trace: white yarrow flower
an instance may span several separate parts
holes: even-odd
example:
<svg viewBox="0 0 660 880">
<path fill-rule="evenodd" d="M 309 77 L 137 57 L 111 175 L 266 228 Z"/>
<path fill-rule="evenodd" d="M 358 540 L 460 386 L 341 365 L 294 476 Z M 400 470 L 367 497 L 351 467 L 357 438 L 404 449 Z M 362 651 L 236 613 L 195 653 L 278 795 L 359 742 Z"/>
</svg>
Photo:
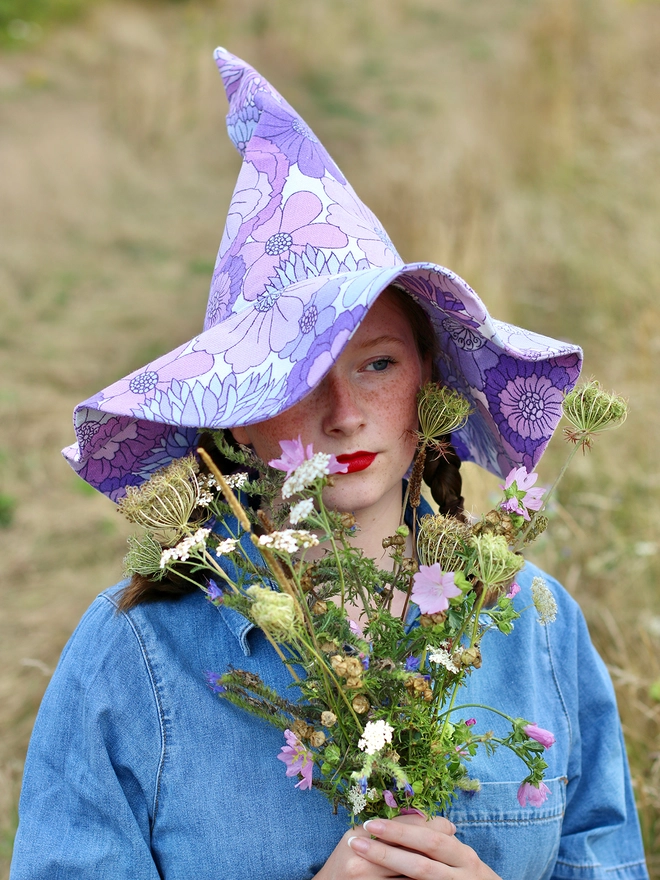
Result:
<svg viewBox="0 0 660 880">
<path fill-rule="evenodd" d="M 233 552 L 238 543 L 239 543 L 237 539 L 227 538 L 219 543 L 216 548 L 215 552 L 217 556 L 221 556 Z"/>
<path fill-rule="evenodd" d="M 428 657 L 429 661 L 435 664 L 441 665 L 451 672 L 456 673 L 460 671 L 453 661 L 452 655 L 443 647 L 431 649 Z"/>
<path fill-rule="evenodd" d="M 206 547 L 206 539 L 212 530 L 205 528 L 200 528 L 192 535 L 188 536 L 178 543 L 175 547 L 164 550 L 161 555 L 160 567 L 164 569 L 168 563 L 174 560 L 186 561 L 189 557 L 191 552 L 198 549 Z"/>
<path fill-rule="evenodd" d="M 366 806 L 367 802 L 366 795 L 362 793 L 361 789 L 358 785 L 354 785 L 348 790 L 347 798 L 351 804 L 354 814 L 358 814 L 362 812 Z"/>
<path fill-rule="evenodd" d="M 310 486 L 319 478 L 330 474 L 329 465 L 331 458 L 330 454 L 320 452 L 313 455 L 311 459 L 304 460 L 284 483 L 282 489 L 282 498 L 288 498 L 299 493 Z"/>
<path fill-rule="evenodd" d="M 289 517 L 290 521 L 294 525 L 307 518 L 314 509 L 314 501 L 311 499 L 305 499 L 299 502 L 291 508 Z"/>
<path fill-rule="evenodd" d="M 358 743 L 358 748 L 370 755 L 375 754 L 383 748 L 387 743 L 391 743 L 394 729 L 389 723 L 383 720 L 377 720 L 368 722 Z"/>
<path fill-rule="evenodd" d="M 280 531 L 275 531 L 269 534 L 260 536 L 258 540 L 259 545 L 275 550 L 291 554 L 295 553 L 299 548 L 306 549 L 319 544 L 318 538 L 310 532 L 306 530 L 295 530 L 288 529 Z"/>
<path fill-rule="evenodd" d="M 247 482 L 248 478 L 248 472 L 240 472 L 225 477 L 226 483 L 233 489 L 239 489 Z"/>
</svg>

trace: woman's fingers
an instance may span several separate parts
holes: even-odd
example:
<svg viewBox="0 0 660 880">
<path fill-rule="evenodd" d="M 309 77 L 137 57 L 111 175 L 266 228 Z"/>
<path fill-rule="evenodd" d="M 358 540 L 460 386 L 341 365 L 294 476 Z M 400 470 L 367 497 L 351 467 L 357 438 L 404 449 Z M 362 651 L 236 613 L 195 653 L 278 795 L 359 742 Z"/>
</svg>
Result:
<svg viewBox="0 0 660 880">
<path fill-rule="evenodd" d="M 455 827 L 447 820 L 440 817 L 428 822 L 417 817 L 400 817 L 395 820 L 376 819 L 365 823 L 364 830 L 377 839 L 368 838 L 362 835 L 350 837 L 349 844 L 353 850 L 366 860 L 395 875 L 401 875 L 412 880 L 460 880 L 497 880 L 497 876 L 478 857 L 474 850 L 460 842 L 454 835 Z"/>
</svg>

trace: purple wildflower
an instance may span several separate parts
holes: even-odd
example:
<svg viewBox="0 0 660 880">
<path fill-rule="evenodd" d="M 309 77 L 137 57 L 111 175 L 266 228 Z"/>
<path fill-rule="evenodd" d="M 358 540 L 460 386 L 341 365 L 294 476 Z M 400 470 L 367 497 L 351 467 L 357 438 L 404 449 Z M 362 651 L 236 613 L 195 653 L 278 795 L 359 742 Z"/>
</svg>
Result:
<svg viewBox="0 0 660 880">
<path fill-rule="evenodd" d="M 546 748 L 550 748 L 556 741 L 554 735 L 549 731 L 539 727 L 535 724 L 528 724 L 523 729 L 526 735 L 532 739 L 534 739 Z"/>
<path fill-rule="evenodd" d="M 526 807 L 528 803 L 532 806 L 536 807 L 540 807 L 551 793 L 547 786 L 541 781 L 537 787 L 533 785 L 529 782 L 523 782 L 518 789 L 517 797 L 521 807 Z"/>
<path fill-rule="evenodd" d="M 291 777 L 300 774 L 302 778 L 295 787 L 304 790 L 312 789 L 313 755 L 304 746 L 291 730 L 285 729 L 284 734 L 287 743 L 276 757 L 287 765 L 286 776 Z"/>
<path fill-rule="evenodd" d="M 449 599 L 461 596 L 461 590 L 455 585 L 453 572 L 443 574 L 439 563 L 435 562 L 432 566 L 420 565 L 419 570 L 413 577 L 414 583 L 411 596 L 423 614 L 435 614 L 446 610 L 449 606 Z"/>
<path fill-rule="evenodd" d="M 408 672 L 414 672 L 419 668 L 420 664 L 420 659 L 414 656 L 410 656 L 406 659 L 405 666 L 405 670 Z"/>
<path fill-rule="evenodd" d="M 359 779 L 358 785 L 359 783 L 360 790 L 363 795 L 367 793 L 368 786 L 368 782 L 367 777 L 364 776 Z"/>
<path fill-rule="evenodd" d="M 213 579 L 209 579 L 206 591 L 207 598 L 214 604 L 220 604 L 223 600 L 223 592 L 222 590 Z"/>
<path fill-rule="evenodd" d="M 470 718 L 465 721 L 465 725 L 468 727 L 474 726 L 476 723 L 476 719 L 474 718 Z"/>
<path fill-rule="evenodd" d="M 214 693 L 224 693 L 227 689 L 220 683 L 221 679 L 221 675 L 208 670 L 203 673 L 207 683 L 207 684 Z"/>
<path fill-rule="evenodd" d="M 512 599 L 519 593 L 521 588 L 517 583 L 513 582 L 505 598 Z"/>
<path fill-rule="evenodd" d="M 410 783 L 406 782 L 403 789 L 404 793 L 406 797 L 411 797 L 414 795 L 414 791 Z"/>
</svg>

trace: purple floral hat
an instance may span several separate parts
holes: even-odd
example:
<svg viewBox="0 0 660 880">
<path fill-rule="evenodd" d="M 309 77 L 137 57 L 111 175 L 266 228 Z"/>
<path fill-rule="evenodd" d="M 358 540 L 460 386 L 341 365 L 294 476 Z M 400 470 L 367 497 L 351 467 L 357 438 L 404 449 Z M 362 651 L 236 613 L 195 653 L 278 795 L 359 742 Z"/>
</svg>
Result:
<svg viewBox="0 0 660 880">
<path fill-rule="evenodd" d="M 195 448 L 200 429 L 240 426 L 265 420 L 298 403 L 328 372 L 380 293 L 391 283 L 402 289 L 424 308 L 439 340 L 438 372 L 442 382 L 462 393 L 475 408 L 465 427 L 453 434 L 452 441 L 461 460 L 473 461 L 501 477 L 514 466 L 535 467 L 560 418 L 562 397 L 576 382 L 581 364 L 581 349 L 492 319 L 476 293 L 454 272 L 433 263 L 404 264 L 380 222 L 361 201 L 310 128 L 273 87 L 250 66 L 221 48 L 215 54 L 229 100 L 228 133 L 243 159 L 214 270 L 203 333 L 81 403 L 73 413 L 77 442 L 64 450 L 65 457 L 80 476 L 116 502 L 128 487 L 145 481 L 158 469 Z"/>
</svg>

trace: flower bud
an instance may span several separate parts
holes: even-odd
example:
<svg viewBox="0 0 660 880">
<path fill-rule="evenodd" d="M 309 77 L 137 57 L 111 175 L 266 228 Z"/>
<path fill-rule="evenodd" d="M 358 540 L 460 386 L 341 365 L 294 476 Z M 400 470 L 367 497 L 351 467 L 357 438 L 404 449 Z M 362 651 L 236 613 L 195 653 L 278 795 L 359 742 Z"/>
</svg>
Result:
<svg viewBox="0 0 660 880">
<path fill-rule="evenodd" d="M 294 601 L 290 595 L 259 586 L 255 584 L 246 590 L 246 594 L 253 600 L 250 610 L 250 615 L 257 626 L 265 630 L 277 640 L 286 640 L 295 637 L 298 623 Z"/>
</svg>

